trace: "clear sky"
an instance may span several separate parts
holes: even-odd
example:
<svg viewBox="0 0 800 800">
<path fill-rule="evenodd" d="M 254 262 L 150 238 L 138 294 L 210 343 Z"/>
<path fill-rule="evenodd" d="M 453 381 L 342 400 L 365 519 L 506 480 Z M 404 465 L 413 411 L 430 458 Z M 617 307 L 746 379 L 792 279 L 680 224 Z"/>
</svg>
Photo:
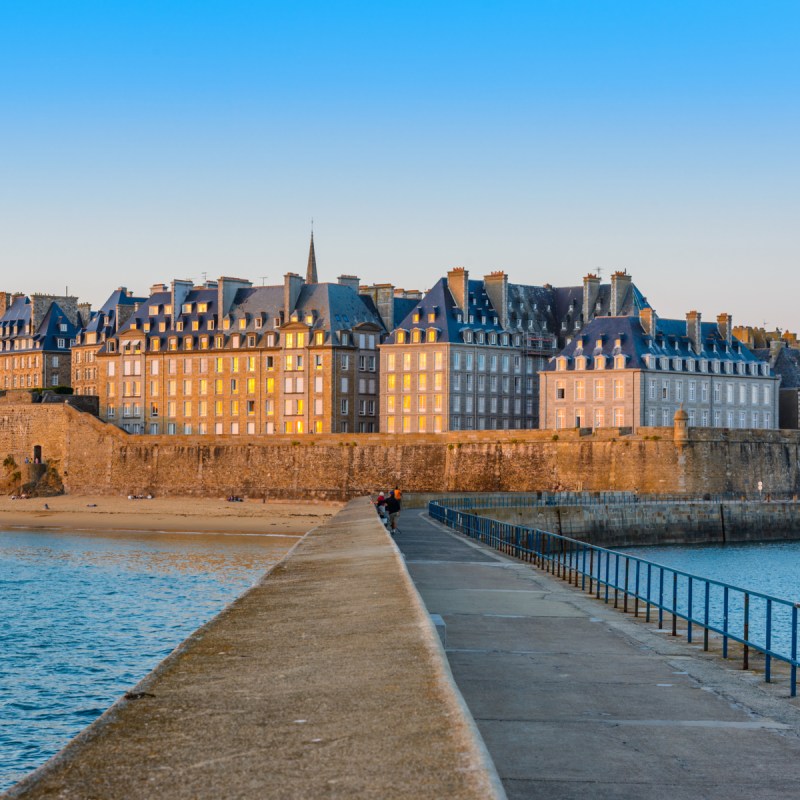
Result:
<svg viewBox="0 0 800 800">
<path fill-rule="evenodd" d="M 800 188 L 800 3 L 741 0 L 528 0 L 524 2 L 246 2 L 242 0 L 4 0 L 0 5 L 0 288 L 7 291 L 70 291 L 98 305 L 119 284 L 143 293 L 155 281 L 235 275 L 278 284 L 286 271 L 304 272 L 312 216 L 321 281 L 346 273 L 410 288 L 427 288 L 451 266 L 465 266 L 476 276 L 504 268 L 514 282 L 576 285 L 589 270 L 627 269 L 661 316 L 680 316 L 695 307 L 708 319 L 729 310 L 735 321 L 798 329 Z"/>
</svg>

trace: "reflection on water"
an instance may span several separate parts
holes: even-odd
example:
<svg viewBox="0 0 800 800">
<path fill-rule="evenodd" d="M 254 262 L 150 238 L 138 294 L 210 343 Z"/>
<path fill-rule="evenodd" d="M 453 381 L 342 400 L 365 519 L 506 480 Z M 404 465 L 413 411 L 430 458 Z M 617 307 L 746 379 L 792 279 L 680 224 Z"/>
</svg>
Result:
<svg viewBox="0 0 800 800">
<path fill-rule="evenodd" d="M 295 543 L 296 538 L 207 534 L 146 533 L 74 534 L 0 531 L 0 787 L 0 792 L 38 766 L 144 676 L 180 642 L 250 586 Z"/>
</svg>

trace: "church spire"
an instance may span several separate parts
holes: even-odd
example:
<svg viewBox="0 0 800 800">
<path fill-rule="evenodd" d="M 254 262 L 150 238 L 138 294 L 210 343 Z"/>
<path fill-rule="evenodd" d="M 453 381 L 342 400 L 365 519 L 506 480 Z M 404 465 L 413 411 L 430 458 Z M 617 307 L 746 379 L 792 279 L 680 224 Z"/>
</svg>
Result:
<svg viewBox="0 0 800 800">
<path fill-rule="evenodd" d="M 314 243 L 313 228 L 312 228 L 308 261 L 306 276 L 306 284 L 314 284 L 318 283 L 316 260 Z"/>
</svg>

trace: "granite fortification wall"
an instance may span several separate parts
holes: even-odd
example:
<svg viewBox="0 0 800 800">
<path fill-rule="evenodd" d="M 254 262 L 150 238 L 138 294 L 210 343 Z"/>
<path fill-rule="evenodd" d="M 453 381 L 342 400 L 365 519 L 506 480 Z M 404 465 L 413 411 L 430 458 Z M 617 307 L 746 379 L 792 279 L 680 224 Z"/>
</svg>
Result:
<svg viewBox="0 0 800 800">
<path fill-rule="evenodd" d="M 621 435 L 617 429 L 608 429 L 586 436 L 574 431 L 501 431 L 399 436 L 383 434 L 237 437 L 233 436 L 134 436 L 64 404 L 0 403 L 0 461 L 10 453 L 19 464 L 40 446 L 43 460 L 58 470 L 67 492 L 82 494 L 154 493 L 160 495 L 303 497 L 343 499 L 399 484 L 408 492 L 585 490 L 625 490 L 652 493 L 755 492 L 760 479 L 768 492 L 800 492 L 800 433 L 787 431 L 690 431 L 688 444 L 675 445 L 672 428 L 648 429 L 648 435 Z"/>
</svg>

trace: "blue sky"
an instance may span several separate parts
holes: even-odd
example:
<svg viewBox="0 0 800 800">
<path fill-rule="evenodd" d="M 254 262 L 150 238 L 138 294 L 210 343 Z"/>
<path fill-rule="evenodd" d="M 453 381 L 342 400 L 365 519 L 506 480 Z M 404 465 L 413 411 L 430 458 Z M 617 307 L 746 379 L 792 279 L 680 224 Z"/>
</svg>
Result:
<svg viewBox="0 0 800 800">
<path fill-rule="evenodd" d="M 584 2 L 560 1 L 425 3 L 111 2 L 6 0 L 0 6 L 0 234 L 4 244 L 0 288 L 9 291 L 73 291 L 97 304 L 120 283 L 139 292 L 175 277 L 234 275 L 279 282 L 286 271 L 303 271 L 313 216 L 321 280 L 354 273 L 363 279 L 425 289 L 451 266 L 466 266 L 475 276 L 505 268 L 512 281 L 572 285 L 590 270 L 627 269 L 662 316 L 678 316 L 695 307 L 707 317 L 730 310 L 736 322 L 800 328 L 794 292 L 798 286 L 800 59 L 800 5 L 796 2 Z"/>
</svg>

